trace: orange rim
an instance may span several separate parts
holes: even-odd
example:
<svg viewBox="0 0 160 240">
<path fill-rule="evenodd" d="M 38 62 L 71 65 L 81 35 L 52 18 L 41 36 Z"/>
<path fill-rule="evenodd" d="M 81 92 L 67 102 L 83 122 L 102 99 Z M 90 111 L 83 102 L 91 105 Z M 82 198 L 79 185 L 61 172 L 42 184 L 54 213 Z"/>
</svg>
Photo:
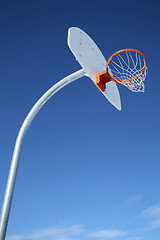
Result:
<svg viewBox="0 0 160 240">
<path fill-rule="evenodd" d="M 147 66 L 147 62 L 146 58 L 143 53 L 138 50 L 134 49 L 123 49 L 121 50 L 120 50 L 116 52 L 112 55 L 111 56 L 108 60 L 106 66 L 107 71 L 106 69 L 106 71 L 110 77 L 112 81 L 118 82 L 127 81 L 125 82 L 130 81 L 132 81 L 130 80 L 135 79 L 137 78 L 143 74 Z M 114 78 L 111 76 L 110 75 L 108 71 L 108 66 L 111 61 L 113 57 L 120 53 L 125 52 L 130 52 L 128 51 L 136 52 L 141 55 L 144 59 L 145 60 L 145 64 L 142 71 L 138 75 L 131 79 L 124 79 L 122 80 L 123 79 Z"/>
</svg>

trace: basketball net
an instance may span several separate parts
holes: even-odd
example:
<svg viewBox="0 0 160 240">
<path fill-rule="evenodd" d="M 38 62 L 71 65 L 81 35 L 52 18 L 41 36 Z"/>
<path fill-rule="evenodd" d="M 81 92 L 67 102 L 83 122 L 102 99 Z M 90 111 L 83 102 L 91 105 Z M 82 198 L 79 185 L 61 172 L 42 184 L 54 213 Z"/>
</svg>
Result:
<svg viewBox="0 0 160 240">
<path fill-rule="evenodd" d="M 124 49 L 115 53 L 108 59 L 106 69 L 104 72 L 97 74 L 96 79 L 97 84 L 101 89 L 103 92 L 105 89 L 104 84 L 112 80 L 125 86 L 130 90 L 134 92 L 144 92 L 145 90 L 144 80 L 145 80 L 147 72 L 147 64 L 145 56 L 140 51 L 132 49 Z"/>
</svg>

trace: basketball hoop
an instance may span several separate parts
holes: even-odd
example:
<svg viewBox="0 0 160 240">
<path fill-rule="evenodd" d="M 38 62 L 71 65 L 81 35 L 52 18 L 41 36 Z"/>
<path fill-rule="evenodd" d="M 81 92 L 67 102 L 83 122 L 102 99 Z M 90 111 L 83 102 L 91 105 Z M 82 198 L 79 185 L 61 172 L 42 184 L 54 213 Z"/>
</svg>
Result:
<svg viewBox="0 0 160 240">
<path fill-rule="evenodd" d="M 99 87 L 102 91 L 106 91 L 106 83 L 110 81 L 114 81 L 114 82 L 123 84 L 125 86 L 130 90 L 134 92 L 144 92 L 144 81 L 146 77 L 147 71 L 147 62 L 145 57 L 144 54 L 137 50 L 133 49 L 124 49 L 119 51 L 118 51 L 111 56 L 108 60 L 106 66 L 106 70 L 100 73 L 96 73 L 96 82 Z"/>
</svg>

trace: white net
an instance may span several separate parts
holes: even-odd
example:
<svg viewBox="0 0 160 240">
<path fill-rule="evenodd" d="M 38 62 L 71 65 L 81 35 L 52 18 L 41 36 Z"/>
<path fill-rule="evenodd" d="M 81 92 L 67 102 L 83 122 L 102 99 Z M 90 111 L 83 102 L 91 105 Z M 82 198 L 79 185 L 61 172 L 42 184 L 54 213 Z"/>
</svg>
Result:
<svg viewBox="0 0 160 240">
<path fill-rule="evenodd" d="M 110 62 L 108 68 L 110 74 L 115 81 L 124 85 L 129 89 L 134 92 L 144 92 L 145 90 L 144 80 L 145 80 L 147 72 L 147 69 L 144 57 L 140 54 L 136 52 L 132 51 L 125 51 L 115 55 Z"/>
</svg>

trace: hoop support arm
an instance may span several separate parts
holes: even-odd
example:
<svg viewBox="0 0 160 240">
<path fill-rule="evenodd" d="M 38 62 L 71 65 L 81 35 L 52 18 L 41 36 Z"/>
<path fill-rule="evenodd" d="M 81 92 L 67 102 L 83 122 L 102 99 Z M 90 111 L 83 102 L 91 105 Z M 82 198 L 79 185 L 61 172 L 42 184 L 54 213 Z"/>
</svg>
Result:
<svg viewBox="0 0 160 240">
<path fill-rule="evenodd" d="M 57 83 L 48 90 L 36 103 L 30 111 L 24 121 L 19 131 L 16 141 L 13 154 L 12 159 L 11 165 L 6 188 L 1 212 L 0 223 L 0 240 L 4 240 L 5 238 L 8 222 L 11 206 L 13 195 L 16 179 L 21 151 L 24 139 L 24 138 L 31 123 L 39 111 L 46 102 L 57 92 L 65 86 L 74 81 L 84 76 L 86 72 L 82 69 L 64 78 Z"/>
<path fill-rule="evenodd" d="M 106 89 L 106 83 L 111 81 L 112 80 L 110 76 L 109 75 L 107 70 L 104 71 L 96 74 L 96 83 L 100 89 L 104 92 Z"/>
</svg>

